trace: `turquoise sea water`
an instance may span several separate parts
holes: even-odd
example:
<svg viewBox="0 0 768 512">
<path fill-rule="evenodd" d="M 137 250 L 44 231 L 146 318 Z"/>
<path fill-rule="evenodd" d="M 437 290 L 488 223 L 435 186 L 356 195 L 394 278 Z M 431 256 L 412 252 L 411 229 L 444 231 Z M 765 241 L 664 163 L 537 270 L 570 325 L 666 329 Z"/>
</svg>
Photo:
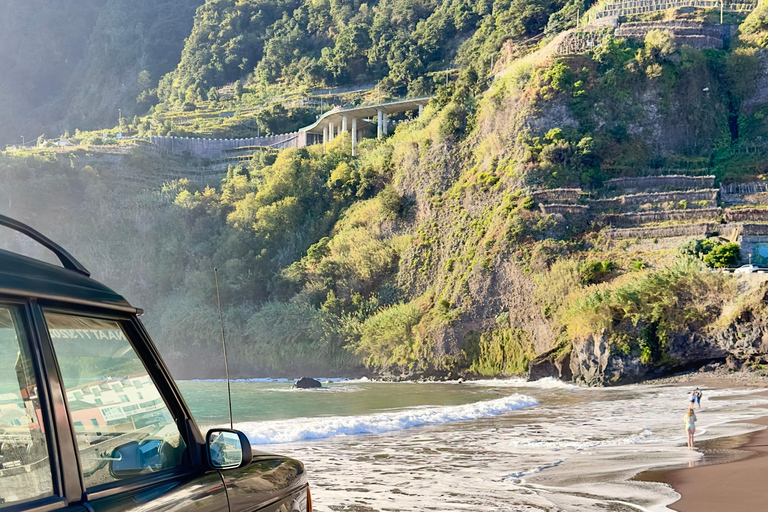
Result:
<svg viewBox="0 0 768 512">
<path fill-rule="evenodd" d="M 509 395 L 516 392 L 513 388 L 499 389 L 438 383 L 390 383 L 357 381 L 325 382 L 320 390 L 304 390 L 292 389 L 292 382 L 250 382 L 236 381 L 231 383 L 233 417 L 235 422 L 280 420 L 303 417 L 346 416 L 362 415 L 420 406 L 443 406 L 462 405 Z M 217 424 L 228 421 L 228 413 L 226 397 L 226 383 L 217 381 L 184 381 L 177 383 L 198 424 Z"/>
</svg>

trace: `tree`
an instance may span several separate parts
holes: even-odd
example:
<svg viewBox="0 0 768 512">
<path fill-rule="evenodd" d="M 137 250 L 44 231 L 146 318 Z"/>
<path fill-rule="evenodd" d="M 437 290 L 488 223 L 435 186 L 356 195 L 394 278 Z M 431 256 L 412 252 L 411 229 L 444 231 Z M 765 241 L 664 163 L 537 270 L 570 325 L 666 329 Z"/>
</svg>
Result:
<svg viewBox="0 0 768 512">
<path fill-rule="evenodd" d="M 735 265 L 740 258 L 740 246 L 736 243 L 730 243 L 730 242 L 715 246 L 704 258 L 704 261 L 708 266 L 716 268 L 723 268 Z"/>
</svg>

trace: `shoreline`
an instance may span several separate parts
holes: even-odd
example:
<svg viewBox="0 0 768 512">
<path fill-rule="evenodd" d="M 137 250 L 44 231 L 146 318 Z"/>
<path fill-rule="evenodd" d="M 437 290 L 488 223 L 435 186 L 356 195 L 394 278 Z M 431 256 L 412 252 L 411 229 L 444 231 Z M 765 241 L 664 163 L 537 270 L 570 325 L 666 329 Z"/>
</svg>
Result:
<svg viewBox="0 0 768 512">
<path fill-rule="evenodd" d="M 635 476 L 633 480 L 665 483 L 681 495 L 678 500 L 668 505 L 669 509 L 679 512 L 749 512 L 765 509 L 764 472 L 768 466 L 768 414 L 746 421 L 739 420 L 733 423 L 761 425 L 765 428 L 750 433 L 700 441 L 695 444 L 695 449 L 703 454 L 703 458 L 684 466 L 647 470 Z M 713 378 L 691 379 L 690 384 L 712 387 L 728 387 L 732 389 L 735 379 L 719 379 Z M 744 388 L 765 387 L 768 382 L 754 375 L 748 382 L 737 382 Z M 768 391 L 753 394 L 768 396 Z"/>
<path fill-rule="evenodd" d="M 664 483 L 672 488 L 682 497 L 666 507 L 677 512 L 707 512 L 737 511 L 751 512 L 765 508 L 764 472 L 768 464 L 768 427 L 753 433 L 701 442 L 708 444 L 703 460 L 692 463 L 693 467 L 646 471 L 634 478 L 643 481 L 652 481 Z M 768 415 L 748 422 L 768 426 Z"/>
</svg>

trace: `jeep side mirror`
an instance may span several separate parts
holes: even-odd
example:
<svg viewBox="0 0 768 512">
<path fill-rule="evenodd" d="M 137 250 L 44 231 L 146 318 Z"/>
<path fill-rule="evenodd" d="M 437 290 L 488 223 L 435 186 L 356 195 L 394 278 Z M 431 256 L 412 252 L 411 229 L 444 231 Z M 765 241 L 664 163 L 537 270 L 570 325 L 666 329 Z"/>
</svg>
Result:
<svg viewBox="0 0 768 512">
<path fill-rule="evenodd" d="M 120 479 L 160 470 L 169 467 L 167 463 L 167 454 L 163 449 L 164 444 L 162 440 L 158 439 L 146 439 L 140 442 L 134 440 L 119 446 L 114 449 L 111 455 L 109 463 L 109 470 L 113 477 Z"/>
<path fill-rule="evenodd" d="M 223 429 L 212 429 L 207 432 L 206 443 L 209 463 L 212 468 L 219 469 L 232 469 L 245 466 L 251 463 L 252 459 L 252 453 L 250 443 L 245 434 L 237 430 Z"/>
<path fill-rule="evenodd" d="M 141 453 L 138 441 L 132 441 L 115 448 L 111 455 L 109 463 L 109 470 L 112 476 L 118 479 L 141 474 L 143 467 Z"/>
</svg>

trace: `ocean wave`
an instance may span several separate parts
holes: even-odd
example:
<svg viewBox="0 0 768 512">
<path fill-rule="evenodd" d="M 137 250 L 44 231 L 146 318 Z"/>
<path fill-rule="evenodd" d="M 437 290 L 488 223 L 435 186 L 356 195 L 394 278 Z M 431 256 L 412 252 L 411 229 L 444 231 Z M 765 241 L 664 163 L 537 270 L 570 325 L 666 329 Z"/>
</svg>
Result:
<svg viewBox="0 0 768 512">
<path fill-rule="evenodd" d="M 418 426 L 472 420 L 500 415 L 515 410 L 536 406 L 539 402 L 533 397 L 518 394 L 507 397 L 461 405 L 432 407 L 360 416 L 340 416 L 248 423 L 241 423 L 236 426 L 248 435 L 251 442 L 256 445 L 287 443 L 305 440 L 314 440 L 339 436 L 380 433 L 396 431 Z"/>
<path fill-rule="evenodd" d="M 549 389 L 579 390 L 586 389 L 576 385 L 565 382 L 552 377 L 547 377 L 542 379 L 534 381 L 528 381 L 524 379 L 517 378 L 511 379 L 495 379 L 472 381 L 465 382 L 466 384 L 485 387 L 521 387 L 526 388 Z"/>
</svg>

